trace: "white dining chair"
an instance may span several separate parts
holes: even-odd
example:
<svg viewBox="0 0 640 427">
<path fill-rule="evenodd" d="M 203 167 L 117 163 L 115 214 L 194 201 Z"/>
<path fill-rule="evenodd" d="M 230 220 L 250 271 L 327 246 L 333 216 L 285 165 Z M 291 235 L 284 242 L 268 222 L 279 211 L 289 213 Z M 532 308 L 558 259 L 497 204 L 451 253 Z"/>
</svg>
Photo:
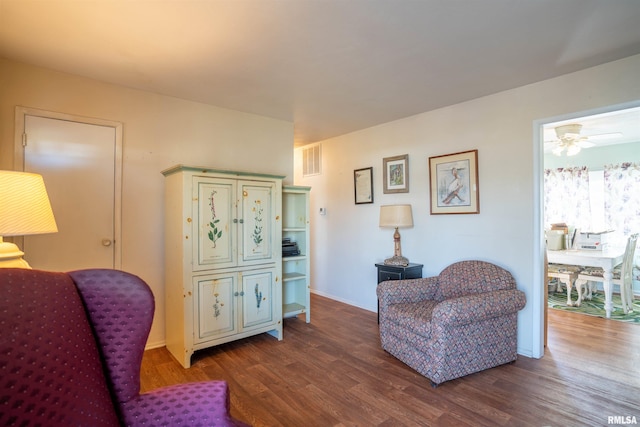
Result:
<svg viewBox="0 0 640 427">
<path fill-rule="evenodd" d="M 628 238 L 622 263 L 613 268 L 613 272 L 612 285 L 618 285 L 620 289 L 622 308 L 625 314 L 633 311 L 633 302 L 634 298 L 633 289 L 633 271 L 635 251 L 638 237 L 638 233 L 634 233 Z M 603 269 L 596 267 L 586 267 L 579 272 L 575 284 L 578 294 L 577 306 L 580 306 L 583 296 L 584 290 L 584 299 L 591 299 L 597 283 L 604 283 Z"/>
<path fill-rule="evenodd" d="M 574 305 L 571 299 L 571 291 L 574 283 L 577 279 L 578 275 L 582 268 L 580 266 L 560 264 L 553 263 L 549 263 L 547 274 L 549 278 L 555 278 L 557 282 L 556 287 L 556 292 L 562 292 L 562 284 L 565 285 L 567 292 L 567 306 L 572 306 Z"/>
</svg>

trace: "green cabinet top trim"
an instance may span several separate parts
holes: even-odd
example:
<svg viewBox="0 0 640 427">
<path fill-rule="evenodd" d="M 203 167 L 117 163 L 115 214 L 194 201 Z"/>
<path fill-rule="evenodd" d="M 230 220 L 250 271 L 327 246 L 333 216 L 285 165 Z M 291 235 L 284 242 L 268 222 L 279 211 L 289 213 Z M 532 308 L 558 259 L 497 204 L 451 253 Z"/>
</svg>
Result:
<svg viewBox="0 0 640 427">
<path fill-rule="evenodd" d="M 233 176 L 240 177 L 247 176 L 263 178 L 278 179 L 284 179 L 285 175 L 263 174 L 251 172 L 239 171 L 234 171 L 204 167 L 190 166 L 179 164 L 164 170 L 161 173 L 165 176 L 167 176 L 177 172 L 188 171 L 186 172 L 204 173 L 208 173 L 227 174 Z"/>
<path fill-rule="evenodd" d="M 310 191 L 311 189 L 311 187 L 305 186 L 287 185 L 283 185 L 283 190 L 291 190 L 306 191 Z"/>
</svg>

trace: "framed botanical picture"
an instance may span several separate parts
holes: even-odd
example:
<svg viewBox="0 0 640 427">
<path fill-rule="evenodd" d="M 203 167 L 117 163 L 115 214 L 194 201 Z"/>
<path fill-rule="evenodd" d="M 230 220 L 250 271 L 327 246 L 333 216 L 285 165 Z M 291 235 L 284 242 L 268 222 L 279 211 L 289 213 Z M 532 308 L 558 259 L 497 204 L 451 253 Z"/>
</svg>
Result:
<svg viewBox="0 0 640 427">
<path fill-rule="evenodd" d="M 430 214 L 479 214 L 478 160 L 478 149 L 439 156 L 429 157 L 430 197 Z"/>
<path fill-rule="evenodd" d="M 354 170 L 354 180 L 355 200 L 355 204 L 362 204 L 373 203 L 373 168 L 371 167 Z"/>
<path fill-rule="evenodd" d="M 409 178 L 408 155 L 400 155 L 402 156 L 389 157 L 383 159 L 383 172 L 384 178 L 383 193 L 405 193 L 409 192 Z"/>
</svg>

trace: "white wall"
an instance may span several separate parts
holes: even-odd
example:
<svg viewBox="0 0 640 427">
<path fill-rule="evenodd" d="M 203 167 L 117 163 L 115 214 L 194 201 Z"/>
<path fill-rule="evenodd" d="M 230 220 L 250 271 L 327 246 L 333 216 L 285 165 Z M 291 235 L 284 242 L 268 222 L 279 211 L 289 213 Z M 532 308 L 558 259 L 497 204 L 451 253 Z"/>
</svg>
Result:
<svg viewBox="0 0 640 427">
<path fill-rule="evenodd" d="M 631 143 L 584 149 L 576 155 L 572 156 L 565 156 L 567 155 L 558 156 L 551 154 L 544 154 L 544 168 L 548 169 L 583 166 L 587 166 L 590 171 L 603 171 L 605 165 L 614 164 L 618 164 L 624 162 L 640 162 L 640 141 Z"/>
<path fill-rule="evenodd" d="M 123 123 L 122 269 L 138 275 L 151 285 L 156 301 L 156 311 L 148 345 L 156 346 L 164 344 L 164 242 L 163 229 L 164 183 L 161 171 L 178 163 L 197 166 L 285 175 L 287 183 L 293 183 L 293 127 L 292 123 L 107 84 L 92 80 L 0 59 L 0 169 L 13 169 L 14 131 L 14 115 L 16 105 L 75 115 L 93 117 Z"/>
<path fill-rule="evenodd" d="M 543 337 L 540 332 L 542 317 L 542 260 L 538 193 L 541 180 L 542 160 L 540 137 L 534 122 L 572 113 L 640 99 L 640 55 L 568 75 L 417 115 L 321 142 L 323 152 L 322 175 L 303 179 L 301 169 L 301 151 L 297 148 L 295 158 L 295 184 L 311 186 L 312 234 L 312 288 L 314 292 L 373 311 L 377 308 L 375 291 L 377 280 L 374 264 L 393 254 L 392 230 L 378 228 L 379 205 L 408 202 L 413 205 L 414 228 L 401 230 L 403 255 L 412 261 L 424 264 L 424 276 L 436 275 L 450 263 L 465 259 L 479 259 L 493 262 L 510 270 L 527 297 L 527 305 L 519 314 L 518 350 L 521 355 L 541 357 Z M 428 157 L 478 148 L 479 152 L 480 215 L 429 215 Z M 402 194 L 382 194 L 382 158 L 403 154 L 409 154 L 410 192 Z M 374 204 L 354 205 L 353 170 L 370 166 L 374 167 Z M 325 217 L 317 214 L 320 207 L 328 209 Z"/>
</svg>

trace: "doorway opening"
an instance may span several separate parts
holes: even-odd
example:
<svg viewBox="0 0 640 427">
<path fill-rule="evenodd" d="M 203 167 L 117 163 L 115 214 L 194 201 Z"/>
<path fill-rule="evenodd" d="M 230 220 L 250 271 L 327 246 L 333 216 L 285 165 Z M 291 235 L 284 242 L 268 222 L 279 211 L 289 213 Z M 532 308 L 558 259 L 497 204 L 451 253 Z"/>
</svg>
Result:
<svg viewBox="0 0 640 427">
<path fill-rule="evenodd" d="M 631 103 L 609 106 L 594 110 L 573 113 L 541 120 L 534 122 L 534 172 L 535 216 L 534 233 L 538 237 L 535 241 L 534 263 L 540 267 L 534 270 L 534 280 L 541 285 L 535 296 L 534 322 L 540 326 L 538 357 L 542 357 L 546 343 L 547 325 L 546 321 L 547 307 L 546 301 L 547 281 L 545 270 L 545 230 L 554 222 L 573 222 L 574 229 L 578 222 L 580 227 L 594 230 L 618 225 L 617 237 L 622 239 L 629 230 L 623 230 L 619 223 L 611 224 L 610 218 L 605 214 L 602 200 L 604 189 L 602 177 L 605 165 L 631 161 L 640 162 L 640 128 L 640 100 Z M 574 213 L 549 212 L 553 209 L 545 209 L 545 169 L 579 168 L 586 167 L 588 177 L 592 177 L 593 185 L 587 194 L 587 202 L 583 202 L 580 209 L 575 209 L 578 203 L 574 204 Z M 563 218 L 558 220 L 560 214 Z"/>
</svg>

